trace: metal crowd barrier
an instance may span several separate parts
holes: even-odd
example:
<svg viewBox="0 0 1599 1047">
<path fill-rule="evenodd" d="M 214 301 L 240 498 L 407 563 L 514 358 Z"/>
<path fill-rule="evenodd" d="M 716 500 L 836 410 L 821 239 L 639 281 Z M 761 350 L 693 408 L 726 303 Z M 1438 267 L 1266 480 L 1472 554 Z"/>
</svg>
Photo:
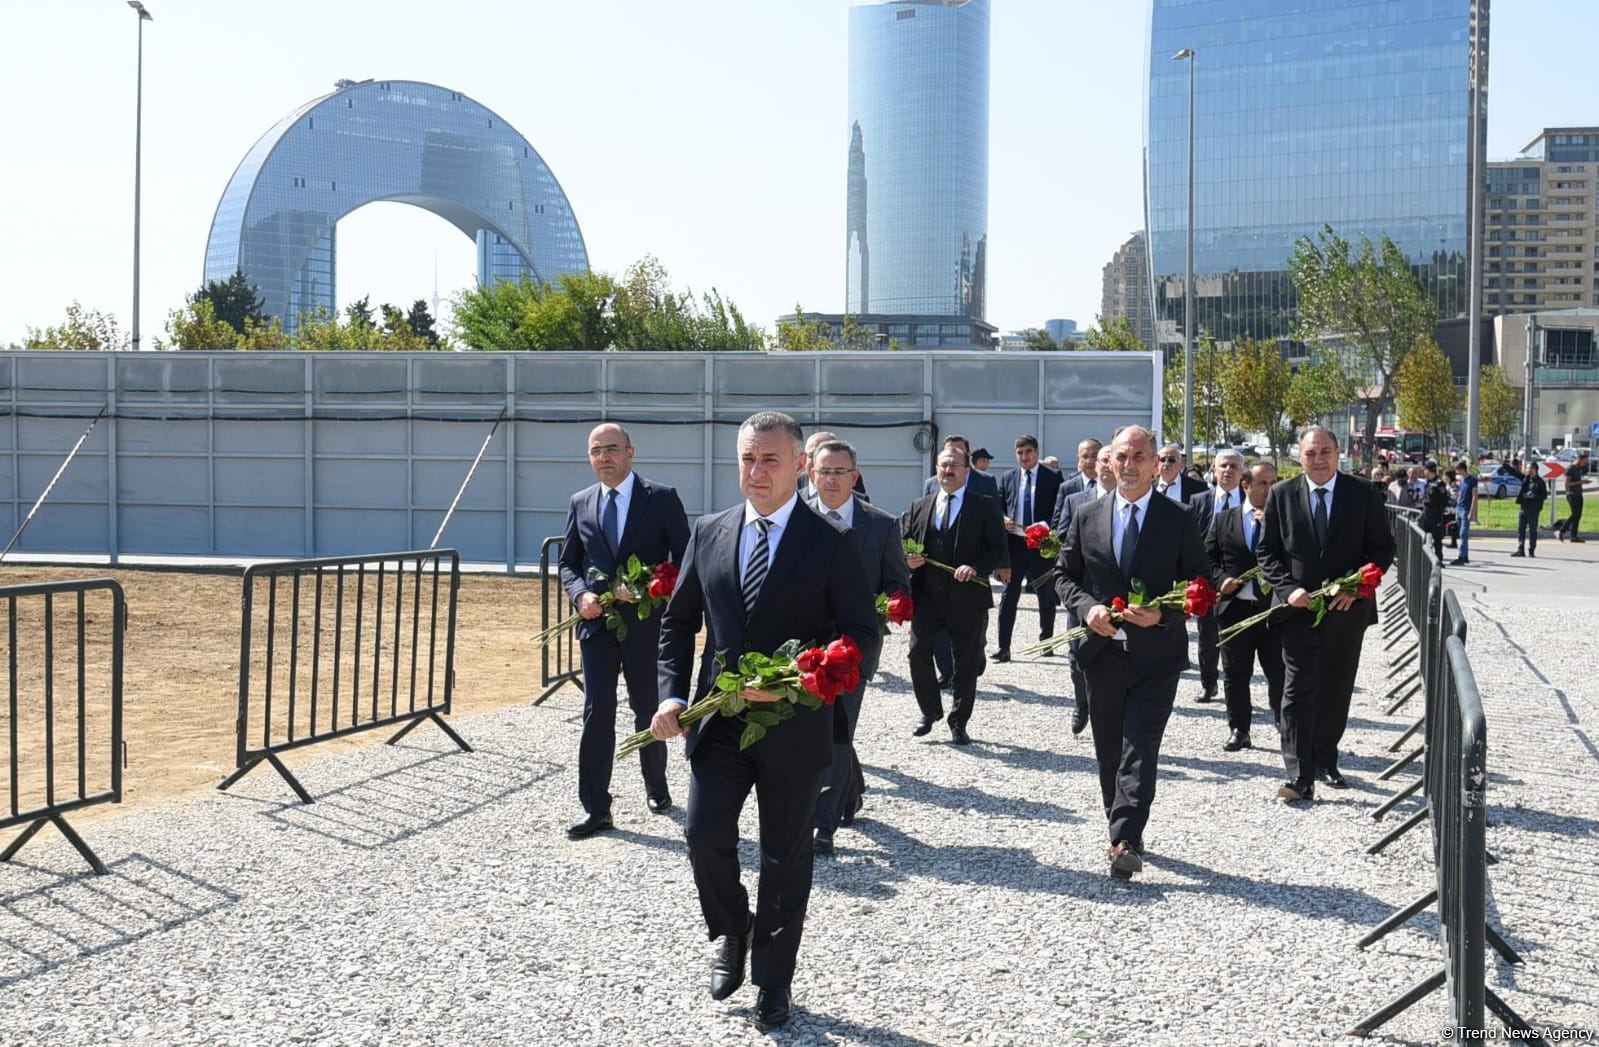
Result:
<svg viewBox="0 0 1599 1047">
<path fill-rule="evenodd" d="M 1407 630 L 1414 633 L 1414 650 L 1393 659 L 1393 675 L 1405 672 L 1413 656 L 1410 692 L 1389 710 L 1392 714 L 1417 689 L 1424 695 L 1424 715 L 1391 747 L 1395 751 L 1419 731 L 1423 743 L 1380 775 L 1385 779 L 1419 758 L 1423 773 L 1372 814 L 1379 820 L 1400 802 L 1420 791 L 1423 807 L 1367 851 L 1376 854 L 1420 823 L 1431 822 L 1435 887 L 1394 914 L 1360 940 L 1357 947 L 1366 948 L 1437 903 L 1443 968 L 1359 1022 L 1350 1033 L 1364 1037 L 1441 986 L 1447 989 L 1451 1025 L 1462 1030 L 1483 1030 L 1485 1010 L 1490 1010 L 1508 1026 L 1529 1033 L 1531 1028 L 1484 982 L 1487 943 L 1509 963 L 1521 963 L 1521 958 L 1486 921 L 1487 866 L 1493 861 L 1486 848 L 1486 721 L 1466 650 L 1466 621 L 1454 592 L 1443 587 L 1441 571 L 1429 538 L 1416 526 L 1414 512 L 1393 509 L 1390 514 L 1396 541 L 1396 568 L 1403 594 L 1389 599 L 1389 609 L 1397 612 L 1390 650 Z"/>
<path fill-rule="evenodd" d="M 224 790 L 264 761 L 272 766 L 305 804 L 312 798 L 284 764 L 278 754 L 329 739 L 402 723 L 403 727 L 387 742 L 392 745 L 419 724 L 430 719 L 464 752 L 472 749 L 442 718 L 452 710 L 459 556 L 456 550 L 422 550 L 360 556 L 294 560 L 257 564 L 245 570 L 242 589 L 236 767 L 217 787 Z M 265 621 L 257 621 L 256 586 L 266 589 Z M 259 664 L 255 660 L 257 629 L 264 631 L 264 654 Z M 252 723 L 251 697 L 260 682 L 261 703 Z"/>
<path fill-rule="evenodd" d="M 25 822 L 27 826 L 0 854 L 0 862 L 9 860 L 47 824 L 53 824 L 98 874 L 106 874 L 106 867 L 64 818 L 67 813 L 102 803 L 120 803 L 125 752 L 123 734 L 123 661 L 127 606 L 121 585 L 109 578 L 0 587 L 7 613 L 6 641 L 7 691 L 4 740 L 7 752 L 7 807 L 0 815 L 0 831 Z M 91 623 L 102 630 L 109 623 L 111 643 L 109 694 L 90 693 L 87 659 Z M 70 689 L 65 702 L 57 702 L 57 645 L 71 648 L 75 670 L 64 682 Z M 71 739 L 65 755 L 76 775 L 58 783 L 58 748 L 65 735 Z M 64 598 L 71 623 L 68 636 L 58 640 L 56 625 L 58 598 Z M 100 609 L 89 604 L 88 593 L 108 592 L 110 620 L 91 616 Z M 20 642 L 28 646 L 28 658 L 19 649 L 19 605 L 25 610 L 30 603 L 40 608 L 38 616 L 28 615 Z M 109 763 L 106 779 L 95 776 L 91 787 L 90 765 L 104 759 Z M 24 733 L 21 720 L 34 717 L 33 699 L 38 698 L 37 721 Z M 25 753 L 23 742 L 36 725 L 38 733 Z M 97 722 L 91 730 L 91 710 Z"/>
<path fill-rule="evenodd" d="M 579 681 L 581 674 L 581 665 L 578 655 L 574 629 L 545 647 L 540 652 L 541 668 L 540 685 L 543 689 L 533 704 L 538 705 L 567 683 Z M 566 615 L 569 604 L 560 581 L 558 563 L 565 536 L 553 536 L 545 539 L 541 545 L 539 568 L 541 587 L 540 605 L 543 625 L 547 627 Z M 551 573 L 552 561 L 556 566 L 555 574 Z"/>
</svg>

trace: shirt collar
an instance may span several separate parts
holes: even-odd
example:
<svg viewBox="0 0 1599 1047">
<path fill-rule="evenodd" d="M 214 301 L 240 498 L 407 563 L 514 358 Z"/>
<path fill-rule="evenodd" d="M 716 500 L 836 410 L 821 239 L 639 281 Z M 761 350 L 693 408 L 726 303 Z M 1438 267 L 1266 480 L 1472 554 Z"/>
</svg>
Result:
<svg viewBox="0 0 1599 1047">
<path fill-rule="evenodd" d="M 782 528 L 787 526 L 798 501 L 798 494 L 796 490 L 783 505 L 765 517 L 776 527 Z M 748 526 L 761 516 L 754 508 L 750 502 L 746 499 L 744 518 L 744 524 Z"/>
<path fill-rule="evenodd" d="M 968 486 L 964 484 L 952 493 L 947 494 L 951 503 L 960 501 L 963 497 Z M 944 497 L 946 493 L 940 485 L 938 492 L 940 499 Z"/>
<path fill-rule="evenodd" d="M 618 494 L 618 498 L 623 498 L 630 497 L 633 492 L 635 481 L 635 475 L 630 471 L 621 483 L 614 488 Z M 602 489 L 608 493 L 611 489 L 602 483 Z"/>
<path fill-rule="evenodd" d="M 1095 493 L 1096 500 L 1100 499 L 1108 493 L 1114 492 L 1116 488 L 1106 488 L 1096 480 L 1092 488 Z"/>
<path fill-rule="evenodd" d="M 813 507 L 817 514 L 825 517 L 831 512 L 836 511 L 844 524 L 852 526 L 855 499 L 852 494 L 837 510 L 831 510 L 826 506 L 818 495 L 815 500 Z"/>
<path fill-rule="evenodd" d="M 1114 497 L 1113 511 L 1118 515 L 1122 513 L 1126 505 L 1131 504 L 1136 505 L 1138 509 L 1140 520 L 1147 518 L 1147 513 L 1154 490 L 1153 484 L 1142 497 L 1131 503 L 1117 491 Z"/>
<path fill-rule="evenodd" d="M 1325 485 L 1318 485 L 1309 479 L 1308 474 L 1306 474 L 1306 480 L 1309 487 L 1312 492 L 1324 489 L 1328 492 L 1329 496 L 1334 495 L 1334 487 L 1338 478 L 1338 474 L 1336 471 Z"/>
</svg>

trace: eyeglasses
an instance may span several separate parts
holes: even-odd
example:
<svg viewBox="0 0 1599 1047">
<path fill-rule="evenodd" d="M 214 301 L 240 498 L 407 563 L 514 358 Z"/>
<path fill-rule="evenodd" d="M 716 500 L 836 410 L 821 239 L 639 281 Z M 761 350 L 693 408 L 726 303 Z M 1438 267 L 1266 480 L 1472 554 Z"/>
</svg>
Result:
<svg viewBox="0 0 1599 1047">
<path fill-rule="evenodd" d="M 1170 464 L 1179 462 L 1181 458 L 1169 456 L 1165 456 L 1158 459 L 1162 464 Z"/>
<path fill-rule="evenodd" d="M 828 478 L 841 478 L 849 476 L 854 470 L 849 468 L 833 468 L 831 469 L 820 469 L 816 470 L 818 476 Z"/>
</svg>

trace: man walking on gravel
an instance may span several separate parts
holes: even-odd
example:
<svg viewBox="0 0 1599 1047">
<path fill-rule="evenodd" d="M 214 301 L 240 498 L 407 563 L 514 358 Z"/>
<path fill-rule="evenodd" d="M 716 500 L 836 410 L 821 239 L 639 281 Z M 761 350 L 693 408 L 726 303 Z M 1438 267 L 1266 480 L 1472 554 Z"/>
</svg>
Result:
<svg viewBox="0 0 1599 1047">
<path fill-rule="evenodd" d="M 1566 495 L 1569 513 L 1569 517 L 1556 523 L 1557 536 L 1563 541 L 1584 542 L 1579 532 L 1584 500 L 1583 487 L 1589 468 L 1589 451 L 1582 450 L 1573 464 L 1566 469 L 1565 477 Z"/>
</svg>

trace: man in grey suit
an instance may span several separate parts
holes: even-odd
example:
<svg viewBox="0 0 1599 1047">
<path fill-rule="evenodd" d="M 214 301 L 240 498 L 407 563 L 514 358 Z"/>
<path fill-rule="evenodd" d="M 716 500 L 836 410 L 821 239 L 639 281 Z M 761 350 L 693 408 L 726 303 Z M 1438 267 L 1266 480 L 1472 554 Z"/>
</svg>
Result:
<svg viewBox="0 0 1599 1047">
<path fill-rule="evenodd" d="M 1098 475 L 1096 485 L 1086 490 L 1077 492 L 1059 504 L 1059 517 L 1058 532 L 1064 535 L 1074 516 L 1084 508 L 1115 490 L 1118 483 L 1117 472 L 1111 458 L 1110 446 L 1100 447 L 1095 465 Z M 1089 710 L 1086 681 L 1077 655 L 1082 641 L 1072 641 L 1068 647 L 1069 668 L 1076 702 L 1072 720 L 1072 733 L 1077 736 L 1088 726 Z M 1081 625 L 1069 605 L 1065 608 L 1068 629 Z"/>
<path fill-rule="evenodd" d="M 1082 492 L 1094 490 L 1097 484 L 1099 455 L 1102 448 L 1101 440 L 1090 437 L 1080 442 L 1077 449 L 1077 472 L 1064 480 L 1057 494 L 1056 502 L 1051 515 L 1051 528 L 1058 533 L 1063 533 L 1062 513 L 1067 499 Z"/>
<path fill-rule="evenodd" d="M 868 588 L 872 595 L 908 593 L 911 587 L 898 520 L 852 493 L 859 472 L 856 452 L 849 443 L 835 440 L 821 444 L 810 455 L 809 473 L 816 497 L 812 505 L 817 513 L 851 535 L 860 554 Z M 816 803 L 814 851 L 820 854 L 832 853 L 835 828 L 851 823 L 862 802 L 865 781 L 852 743 L 859 721 L 865 687 L 879 666 L 880 648 L 863 652 L 860 684 L 854 691 L 840 695 L 834 706 L 833 760 Z"/>
</svg>

